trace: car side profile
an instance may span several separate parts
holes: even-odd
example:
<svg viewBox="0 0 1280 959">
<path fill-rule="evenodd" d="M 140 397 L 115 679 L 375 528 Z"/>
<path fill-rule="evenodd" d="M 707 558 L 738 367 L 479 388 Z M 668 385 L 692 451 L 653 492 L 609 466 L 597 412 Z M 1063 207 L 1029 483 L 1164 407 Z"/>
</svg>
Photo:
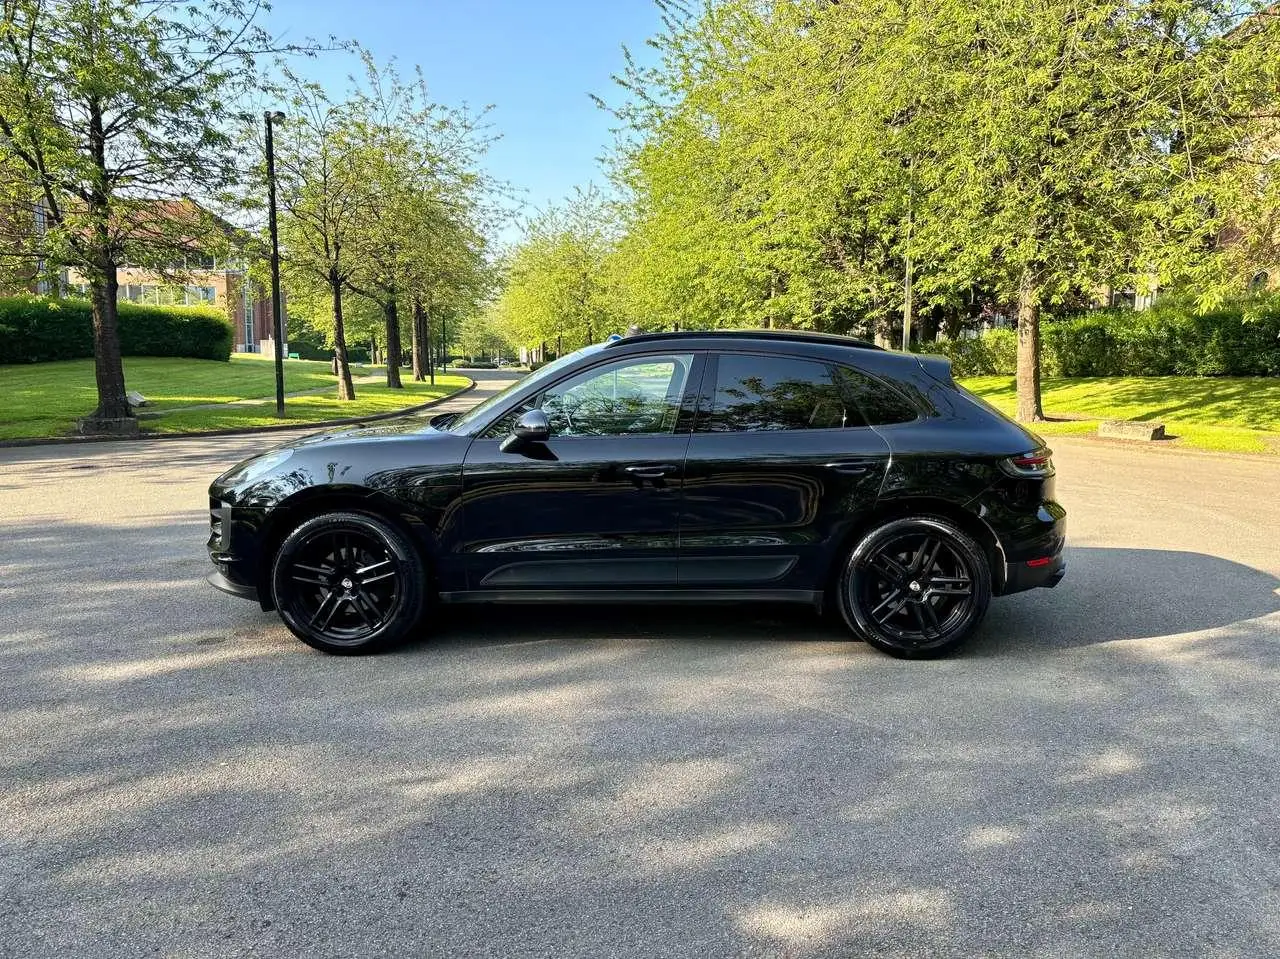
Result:
<svg viewBox="0 0 1280 959">
<path fill-rule="evenodd" d="M 399 420 L 308 437 L 240 463 L 210 486 L 212 585 L 277 611 L 288 628 L 312 647 L 334 653 L 370 652 L 416 633 L 435 603 L 648 602 L 792 602 L 836 609 L 852 633 L 893 656 L 926 657 L 957 648 L 981 622 L 991 597 L 1059 583 L 1064 574 L 1065 511 L 1054 499 L 1054 464 L 1042 440 L 956 385 L 946 359 L 888 351 L 849 338 L 817 334 L 727 331 L 636 335 L 585 348 L 550 363 L 465 413 Z"/>
</svg>

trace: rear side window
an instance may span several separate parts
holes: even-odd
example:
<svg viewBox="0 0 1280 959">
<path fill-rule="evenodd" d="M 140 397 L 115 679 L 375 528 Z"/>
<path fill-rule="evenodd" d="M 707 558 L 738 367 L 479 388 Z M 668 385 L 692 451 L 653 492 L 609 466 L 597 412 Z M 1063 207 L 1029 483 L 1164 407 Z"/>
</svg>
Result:
<svg viewBox="0 0 1280 959">
<path fill-rule="evenodd" d="M 824 362 L 787 357 L 743 354 L 720 354 L 711 409 L 699 418 L 697 432 L 744 432 L 825 429 L 866 425 L 857 405 L 851 401 L 844 371 Z"/>
<path fill-rule="evenodd" d="M 918 418 L 920 414 L 906 399 L 890 387 L 867 375 L 847 367 L 838 367 L 838 373 L 846 401 L 861 412 L 863 422 L 875 426 L 909 422 Z"/>
</svg>

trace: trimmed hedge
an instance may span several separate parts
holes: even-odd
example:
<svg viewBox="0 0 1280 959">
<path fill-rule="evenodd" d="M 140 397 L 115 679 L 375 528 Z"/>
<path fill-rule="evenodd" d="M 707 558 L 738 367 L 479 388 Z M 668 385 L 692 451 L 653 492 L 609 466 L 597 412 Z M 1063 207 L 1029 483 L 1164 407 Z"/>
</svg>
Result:
<svg viewBox="0 0 1280 959">
<path fill-rule="evenodd" d="M 0 364 L 32 363 L 92 357 L 94 353 L 91 305 L 86 299 L 0 298 Z M 229 361 L 232 347 L 232 327 L 222 312 L 213 307 L 161 307 L 122 302 L 118 307 L 122 354 L 129 356 L 172 356 Z"/>
<path fill-rule="evenodd" d="M 332 361 L 334 356 L 333 347 L 327 347 L 319 336 L 309 332 L 289 334 L 287 340 L 289 352 L 298 353 L 300 359 L 313 360 Z M 348 344 L 347 349 L 348 363 L 369 363 L 369 347 Z"/>
<path fill-rule="evenodd" d="M 1192 375 L 1197 376 L 1280 376 L 1280 296 L 1230 305 L 1199 315 L 1188 304 L 1176 302 L 1158 304 L 1150 310 L 1102 309 L 1057 320 L 1047 320 L 1042 326 L 1042 370 L 1048 376 L 1079 377 Z M 993 330 L 977 338 L 922 344 L 917 349 L 949 356 L 956 376 L 1016 374 L 1016 333 L 1010 329 Z"/>
</svg>

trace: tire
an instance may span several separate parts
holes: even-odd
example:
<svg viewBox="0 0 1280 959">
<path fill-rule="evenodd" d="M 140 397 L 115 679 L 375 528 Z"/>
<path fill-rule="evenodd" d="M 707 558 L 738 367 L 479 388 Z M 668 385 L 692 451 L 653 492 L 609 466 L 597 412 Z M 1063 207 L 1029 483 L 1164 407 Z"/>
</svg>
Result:
<svg viewBox="0 0 1280 959">
<path fill-rule="evenodd" d="M 985 615 L 991 596 L 991 573 L 989 559 L 974 539 L 944 518 L 927 516 L 895 519 L 876 527 L 858 542 L 851 551 L 837 584 L 837 605 L 847 626 L 877 649 L 894 656 L 915 659 L 936 657 L 955 650 L 971 635 Z"/>
<path fill-rule="evenodd" d="M 293 530 L 282 544 L 274 560 L 271 581 L 276 607 L 284 624 L 302 641 L 323 652 L 344 655 L 371 653 L 403 640 L 414 631 L 426 611 L 427 583 L 424 561 L 408 537 L 384 520 L 360 513 L 334 512 L 314 517 Z"/>
</svg>

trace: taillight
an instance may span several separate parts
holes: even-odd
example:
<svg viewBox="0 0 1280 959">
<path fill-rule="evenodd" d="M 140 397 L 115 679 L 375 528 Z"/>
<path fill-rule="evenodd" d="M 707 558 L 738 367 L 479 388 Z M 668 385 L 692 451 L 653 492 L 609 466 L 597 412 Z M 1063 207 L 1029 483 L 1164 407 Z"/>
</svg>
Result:
<svg viewBox="0 0 1280 959">
<path fill-rule="evenodd" d="M 1041 478 L 1053 476 L 1055 472 L 1052 460 L 1052 451 L 1044 446 L 1032 451 L 1005 459 L 1000 462 L 1001 468 L 1010 475 L 1019 478 Z"/>
</svg>

